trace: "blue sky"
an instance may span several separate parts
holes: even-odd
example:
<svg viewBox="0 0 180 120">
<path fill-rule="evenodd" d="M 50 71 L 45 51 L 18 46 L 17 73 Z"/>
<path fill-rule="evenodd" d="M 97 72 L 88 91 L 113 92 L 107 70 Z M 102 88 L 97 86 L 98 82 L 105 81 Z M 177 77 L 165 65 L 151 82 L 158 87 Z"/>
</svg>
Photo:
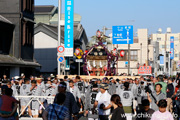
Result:
<svg viewBox="0 0 180 120">
<path fill-rule="evenodd" d="M 138 28 L 146 28 L 149 30 L 149 34 L 157 32 L 158 28 L 162 28 L 163 32 L 167 32 L 166 31 L 167 26 L 172 28 L 172 32 L 175 33 L 180 32 L 180 0 L 74 0 L 75 5 L 74 6 L 75 13 L 81 14 L 82 18 L 81 24 L 84 26 L 88 37 L 95 35 L 95 34 L 97 30 L 98 29 L 102 30 L 103 26 L 110 28 L 115 25 L 133 25 L 134 27 L 134 32 L 136 32 Z M 35 0 L 35 5 L 53 5 L 58 6 L 58 0 Z M 111 32 L 112 31 L 107 31 L 107 34 Z M 64 0 L 62 0 L 62 4 L 64 4 Z M 63 5 L 62 10 L 64 7 Z"/>
</svg>

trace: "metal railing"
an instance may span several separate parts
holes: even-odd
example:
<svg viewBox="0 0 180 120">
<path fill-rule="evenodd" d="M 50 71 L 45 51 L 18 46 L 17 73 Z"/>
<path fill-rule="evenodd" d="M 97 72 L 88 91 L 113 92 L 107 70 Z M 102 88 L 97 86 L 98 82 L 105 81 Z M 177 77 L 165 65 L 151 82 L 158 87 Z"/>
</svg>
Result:
<svg viewBox="0 0 180 120">
<path fill-rule="evenodd" d="M 22 98 L 30 98 L 29 102 L 27 104 L 23 110 L 22 109 L 20 113 L 19 111 L 19 117 L 23 114 L 21 113 L 25 113 L 24 112 L 28 106 L 29 106 L 32 101 L 37 100 L 40 105 L 41 105 L 43 109 L 45 109 L 44 105 L 41 103 L 39 99 L 49 99 L 52 101 L 50 103 L 52 104 L 55 96 L 16 96 L 14 97 L 18 99 L 18 100 Z M 19 106 L 17 109 L 19 110 Z"/>
</svg>

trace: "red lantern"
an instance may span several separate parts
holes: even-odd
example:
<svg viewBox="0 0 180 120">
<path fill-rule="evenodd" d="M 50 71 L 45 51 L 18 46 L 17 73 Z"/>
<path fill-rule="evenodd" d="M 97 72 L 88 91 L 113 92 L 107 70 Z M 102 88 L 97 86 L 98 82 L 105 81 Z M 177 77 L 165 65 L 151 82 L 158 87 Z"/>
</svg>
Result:
<svg viewBox="0 0 180 120">
<path fill-rule="evenodd" d="M 101 32 L 99 30 L 96 32 L 96 35 L 99 39 L 101 36 Z"/>
<path fill-rule="evenodd" d="M 123 57 L 124 57 L 125 53 L 125 51 L 123 50 L 120 51 L 120 56 Z"/>
<path fill-rule="evenodd" d="M 113 56 L 116 56 L 117 52 L 116 48 L 114 48 L 112 52 L 113 52 Z"/>
<path fill-rule="evenodd" d="M 84 51 L 85 55 L 88 51 L 86 50 Z"/>
<path fill-rule="evenodd" d="M 105 71 L 107 71 L 107 67 L 105 65 L 104 70 Z"/>
<path fill-rule="evenodd" d="M 78 47 L 75 51 L 76 55 L 79 56 L 80 55 L 80 51 Z"/>
</svg>

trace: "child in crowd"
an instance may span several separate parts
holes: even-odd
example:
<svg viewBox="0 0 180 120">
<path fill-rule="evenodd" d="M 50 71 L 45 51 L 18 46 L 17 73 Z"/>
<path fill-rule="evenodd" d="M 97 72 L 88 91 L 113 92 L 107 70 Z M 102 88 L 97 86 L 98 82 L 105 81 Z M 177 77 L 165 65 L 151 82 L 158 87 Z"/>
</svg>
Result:
<svg viewBox="0 0 180 120">
<path fill-rule="evenodd" d="M 159 110 L 153 113 L 151 120 L 174 120 L 172 114 L 166 110 L 167 105 L 167 101 L 164 99 L 163 99 L 159 101 L 158 104 Z"/>
<path fill-rule="evenodd" d="M 12 98 L 13 90 L 11 88 L 7 88 L 5 91 L 5 95 L 3 95 L 1 96 L 2 102 L 1 110 L 0 113 L 6 115 L 7 115 L 11 114 L 13 105 L 13 103 L 19 103 L 19 101 L 17 101 L 13 96 Z M 17 120 L 18 119 L 18 115 L 16 112 L 15 115 L 14 115 L 16 119 Z"/>
</svg>

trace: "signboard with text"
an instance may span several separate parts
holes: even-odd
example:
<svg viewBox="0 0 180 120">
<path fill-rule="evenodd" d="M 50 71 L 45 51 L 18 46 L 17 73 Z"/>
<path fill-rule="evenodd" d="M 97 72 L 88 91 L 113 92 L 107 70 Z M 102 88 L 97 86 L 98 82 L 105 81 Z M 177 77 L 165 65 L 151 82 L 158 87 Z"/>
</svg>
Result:
<svg viewBox="0 0 180 120">
<path fill-rule="evenodd" d="M 164 56 L 160 56 L 160 65 L 164 65 Z"/>
<path fill-rule="evenodd" d="M 174 36 L 171 36 L 170 39 L 170 59 L 174 59 Z"/>
<path fill-rule="evenodd" d="M 64 42 L 65 52 L 64 56 L 68 57 L 72 57 L 73 55 L 73 37 L 74 29 L 73 31 L 74 27 L 74 0 L 65 0 L 65 22 L 64 33 L 65 31 L 64 36 Z"/>
<path fill-rule="evenodd" d="M 140 66 L 138 70 L 138 74 L 140 75 L 147 74 L 152 74 L 152 70 L 151 66 Z"/>
<path fill-rule="evenodd" d="M 131 25 L 126 25 L 124 26 L 113 26 L 112 29 L 113 32 L 112 35 L 113 44 L 133 44 L 133 26 Z"/>
</svg>

